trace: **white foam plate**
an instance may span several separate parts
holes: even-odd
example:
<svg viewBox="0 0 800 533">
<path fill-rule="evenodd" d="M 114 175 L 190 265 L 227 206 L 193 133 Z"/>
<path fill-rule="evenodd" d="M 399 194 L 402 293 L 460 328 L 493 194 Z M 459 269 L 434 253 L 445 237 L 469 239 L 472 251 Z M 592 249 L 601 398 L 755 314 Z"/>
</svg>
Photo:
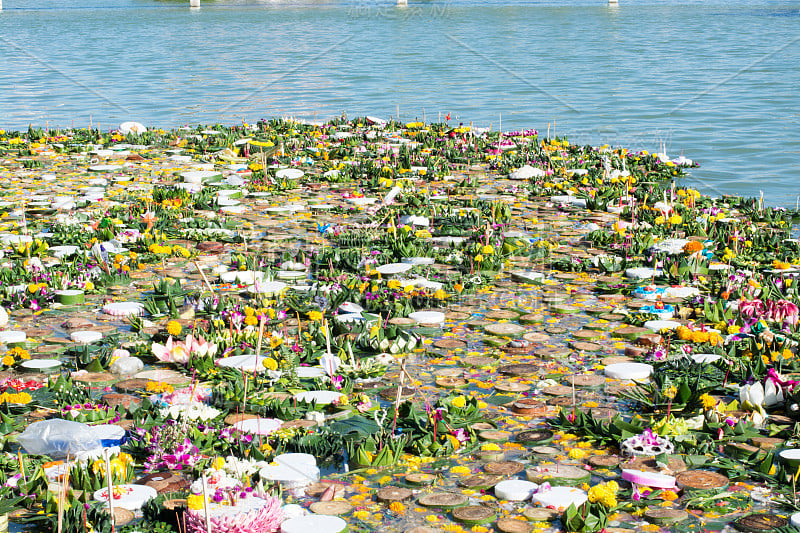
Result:
<svg viewBox="0 0 800 533">
<path fill-rule="evenodd" d="M 336 516 L 328 515 L 312 515 L 288 519 L 281 524 L 281 533 L 307 533 L 311 532 L 318 533 L 341 533 L 347 529 L 347 524 L 343 519 Z"/>
<path fill-rule="evenodd" d="M 127 509 L 131 511 L 137 511 L 149 500 L 157 496 L 157 491 L 149 486 L 133 484 L 117 485 L 123 494 L 117 498 L 112 496 L 112 506 Z M 93 496 L 95 501 L 104 502 L 108 505 L 108 489 L 104 488 L 95 492 Z"/>
<path fill-rule="evenodd" d="M 23 331 L 9 330 L 0 332 L 0 344 L 8 344 L 21 343 L 26 341 L 27 337 L 26 333 Z"/>
<path fill-rule="evenodd" d="M 722 358 L 722 356 L 717 354 L 697 353 L 691 356 L 694 361 L 701 364 L 709 364 L 714 362 Z"/>
<path fill-rule="evenodd" d="M 391 275 L 403 273 L 413 268 L 413 264 L 403 263 L 391 263 L 383 265 L 376 268 L 379 273 L 383 275 Z"/>
<path fill-rule="evenodd" d="M 232 356 L 221 359 L 216 362 L 218 366 L 243 370 L 247 372 L 264 372 L 265 368 L 263 365 L 263 361 L 268 358 L 264 356 L 257 356 L 254 354 L 246 354 L 244 355 Z"/>
<path fill-rule="evenodd" d="M 424 324 L 443 324 L 445 320 L 445 314 L 440 312 L 432 311 L 420 311 L 409 314 L 409 318 L 415 320 L 419 323 Z"/>
<path fill-rule="evenodd" d="M 279 419 L 265 418 L 255 418 L 253 419 L 243 420 L 233 424 L 233 428 L 244 433 L 259 435 L 268 435 L 280 428 L 283 422 Z"/>
<path fill-rule="evenodd" d="M 523 501 L 530 498 L 538 487 L 538 484 L 525 480 L 514 479 L 510 480 L 505 480 L 495 485 L 494 489 L 496 497 L 501 500 L 514 501 Z"/>
<path fill-rule="evenodd" d="M 24 368 L 29 370 L 44 371 L 48 371 L 53 370 L 61 366 L 61 361 L 54 359 L 40 359 L 36 360 L 32 360 L 24 361 L 20 366 Z"/>
<path fill-rule="evenodd" d="M 655 269 L 647 267 L 636 267 L 634 268 L 630 268 L 625 271 L 625 275 L 630 278 L 635 279 L 646 279 L 654 277 L 658 277 L 662 275 L 662 269 Z"/>
<path fill-rule="evenodd" d="M 605 367 L 604 372 L 606 376 L 613 379 L 638 380 L 646 379 L 653 373 L 653 368 L 651 365 L 642 363 L 615 363 Z"/>
<path fill-rule="evenodd" d="M 278 294 L 286 288 L 288 284 L 278 281 L 270 281 L 266 282 L 257 282 L 247 288 L 247 291 L 251 294 L 274 295 Z"/>
<path fill-rule="evenodd" d="M 305 174 L 302 170 L 294 168 L 284 168 L 286 169 L 281 169 L 276 172 L 276 178 L 280 179 L 284 179 L 295 180 L 299 179 Z"/>
<path fill-rule="evenodd" d="M 223 282 L 228 283 L 237 282 L 246 285 L 254 284 L 257 280 L 262 281 L 264 277 L 264 273 L 260 271 L 228 271 L 220 274 L 220 278 Z"/>
<path fill-rule="evenodd" d="M 144 312 L 144 308 L 143 304 L 136 302 L 116 302 L 107 304 L 103 307 L 103 311 L 107 314 L 114 316 L 123 316 L 142 315 Z"/>
<path fill-rule="evenodd" d="M 673 330 L 678 328 L 681 324 L 677 322 L 669 320 L 653 320 L 645 322 L 644 327 L 653 331 L 654 332 L 658 332 L 664 329 Z"/>
<path fill-rule="evenodd" d="M 268 465 L 260 470 L 260 474 L 261 478 L 278 482 L 292 486 L 304 486 L 319 480 L 320 473 L 318 468 L 314 465 L 300 463 L 290 464 L 277 463 L 273 465 Z"/>
<path fill-rule="evenodd" d="M 333 403 L 333 401 L 343 396 L 343 394 L 335 391 L 307 391 L 295 395 L 294 398 L 299 401 L 310 402 L 315 402 L 316 404 L 325 405 Z"/>
<path fill-rule="evenodd" d="M 540 492 L 532 495 L 531 500 L 545 507 L 553 506 L 555 508 L 567 508 L 573 503 L 577 508 L 588 500 L 587 493 L 582 490 L 573 487 L 557 486 L 549 490 Z"/>
<path fill-rule="evenodd" d="M 81 330 L 79 331 L 75 331 L 70 334 L 70 339 L 74 342 L 82 344 L 89 344 L 98 341 L 102 339 L 102 333 L 97 331 Z"/>
<path fill-rule="evenodd" d="M 299 378 L 304 379 L 310 379 L 319 378 L 325 375 L 324 370 L 320 367 L 305 367 L 301 366 L 296 368 L 296 374 Z"/>
</svg>

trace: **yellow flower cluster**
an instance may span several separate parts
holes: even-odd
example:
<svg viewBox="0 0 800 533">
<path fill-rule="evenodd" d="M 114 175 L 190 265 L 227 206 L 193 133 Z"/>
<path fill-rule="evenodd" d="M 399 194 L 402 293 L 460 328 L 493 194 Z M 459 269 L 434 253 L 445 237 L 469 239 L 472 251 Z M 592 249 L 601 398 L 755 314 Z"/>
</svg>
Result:
<svg viewBox="0 0 800 533">
<path fill-rule="evenodd" d="M 709 343 L 715 346 L 721 344 L 723 340 L 719 334 L 715 332 L 695 330 L 689 328 L 685 326 L 679 326 L 676 331 L 679 339 L 692 342 L 693 343 Z"/>
<path fill-rule="evenodd" d="M 674 399 L 677 393 L 677 389 L 674 385 L 668 387 L 663 391 L 663 395 L 667 398 L 672 399 Z"/>
<path fill-rule="evenodd" d="M 188 258 L 191 256 L 191 252 L 186 248 L 179 245 L 175 245 L 173 248 L 173 252 L 175 256 L 183 258 Z"/>
<path fill-rule="evenodd" d="M 784 262 L 776 259 L 772 261 L 772 265 L 773 269 L 780 270 L 786 270 L 791 268 L 791 264 L 787 262 Z"/>
<path fill-rule="evenodd" d="M 617 483 L 613 480 L 603 484 L 598 484 L 591 488 L 588 493 L 588 498 L 591 503 L 599 503 L 608 508 L 616 507 L 618 503 L 616 497 L 619 487 Z"/>
<path fill-rule="evenodd" d="M 133 457 L 125 453 L 121 453 L 116 457 L 112 458 L 109 462 L 111 469 L 113 479 L 119 481 L 127 481 L 128 477 L 129 467 L 133 465 Z M 92 473 L 96 475 L 106 476 L 106 465 L 104 460 L 98 459 L 92 465 Z"/>
<path fill-rule="evenodd" d="M 717 401 L 707 393 L 705 393 L 699 398 L 702 403 L 704 410 L 708 410 L 712 409 L 717 405 Z"/>
<path fill-rule="evenodd" d="M 170 393 L 174 392 L 174 387 L 169 384 L 164 382 L 148 381 L 146 385 L 146 391 L 149 393 Z"/>
<path fill-rule="evenodd" d="M 190 494 L 187 498 L 187 506 L 189 509 L 197 511 L 203 509 L 205 505 L 205 499 L 202 495 Z"/>
<path fill-rule="evenodd" d="M 170 246 L 166 246 L 153 243 L 147 248 L 151 253 L 158 254 L 169 255 L 172 253 L 172 249 Z"/>
<path fill-rule="evenodd" d="M 278 364 L 276 360 L 272 358 L 265 358 L 262 363 L 263 366 L 268 370 L 274 371 L 278 369 Z"/>
<path fill-rule="evenodd" d="M 167 322 L 167 330 L 168 334 L 172 336 L 177 336 L 181 334 L 182 328 L 179 322 L 175 320 Z"/>
<path fill-rule="evenodd" d="M 466 397 L 462 395 L 460 396 L 455 397 L 450 401 L 450 405 L 454 407 L 460 408 L 464 408 L 466 404 Z"/>
<path fill-rule="evenodd" d="M 16 358 L 20 360 L 30 360 L 30 353 L 26 350 L 20 347 L 14 347 L 6 351 L 6 355 Z"/>
<path fill-rule="evenodd" d="M 6 403 L 11 404 L 18 404 L 25 405 L 31 402 L 32 398 L 30 394 L 26 392 L 14 393 L 9 393 L 5 392 L 0 395 L 0 404 Z"/>
</svg>

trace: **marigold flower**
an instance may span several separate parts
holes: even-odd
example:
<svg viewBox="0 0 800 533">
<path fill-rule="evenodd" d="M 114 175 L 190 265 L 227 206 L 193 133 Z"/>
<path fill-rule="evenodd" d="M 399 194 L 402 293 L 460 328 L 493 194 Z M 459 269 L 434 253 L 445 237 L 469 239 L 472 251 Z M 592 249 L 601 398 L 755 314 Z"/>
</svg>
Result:
<svg viewBox="0 0 800 533">
<path fill-rule="evenodd" d="M 169 335 L 176 336 L 180 335 L 182 328 L 179 322 L 174 320 L 167 323 L 167 331 Z"/>
</svg>

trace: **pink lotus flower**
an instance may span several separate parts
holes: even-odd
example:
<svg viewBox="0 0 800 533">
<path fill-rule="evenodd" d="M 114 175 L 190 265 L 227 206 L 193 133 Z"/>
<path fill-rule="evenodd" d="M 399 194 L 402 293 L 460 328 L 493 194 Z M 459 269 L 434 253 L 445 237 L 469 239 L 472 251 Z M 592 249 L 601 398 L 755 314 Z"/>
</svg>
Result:
<svg viewBox="0 0 800 533">
<path fill-rule="evenodd" d="M 153 343 L 151 350 L 154 356 L 163 362 L 172 362 L 186 365 L 194 354 L 202 357 L 216 353 L 217 345 L 210 343 L 199 337 L 195 340 L 192 335 L 188 335 L 185 341 L 174 341 L 171 335 L 164 345 Z"/>
<path fill-rule="evenodd" d="M 749 300 L 742 300 L 738 308 L 740 313 L 745 317 L 753 317 L 760 318 L 764 314 L 766 307 L 762 301 L 758 299 L 747 301 Z"/>
<path fill-rule="evenodd" d="M 782 325 L 785 322 L 794 327 L 797 325 L 799 311 L 797 305 L 787 300 L 783 300 L 776 301 L 767 301 L 767 313 L 770 319 Z"/>
</svg>

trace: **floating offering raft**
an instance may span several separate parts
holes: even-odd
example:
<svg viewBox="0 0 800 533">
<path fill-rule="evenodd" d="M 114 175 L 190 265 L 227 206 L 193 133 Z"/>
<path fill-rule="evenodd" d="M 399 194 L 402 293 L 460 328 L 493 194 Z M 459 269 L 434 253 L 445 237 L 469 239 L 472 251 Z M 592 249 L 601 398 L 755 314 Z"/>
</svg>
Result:
<svg viewBox="0 0 800 533">
<path fill-rule="evenodd" d="M 0 365 L 0 530 L 8 517 L 14 531 L 394 531 L 769 531 L 796 526 L 800 363 L 797 358 L 800 244 L 793 230 L 800 213 L 769 207 L 760 199 L 704 197 L 686 184 L 691 160 L 604 146 L 579 146 L 529 130 L 501 133 L 445 124 L 401 123 L 370 118 L 319 123 L 273 120 L 232 127 L 218 125 L 163 131 L 128 122 L 112 133 L 83 129 L 0 132 Z"/>
</svg>

